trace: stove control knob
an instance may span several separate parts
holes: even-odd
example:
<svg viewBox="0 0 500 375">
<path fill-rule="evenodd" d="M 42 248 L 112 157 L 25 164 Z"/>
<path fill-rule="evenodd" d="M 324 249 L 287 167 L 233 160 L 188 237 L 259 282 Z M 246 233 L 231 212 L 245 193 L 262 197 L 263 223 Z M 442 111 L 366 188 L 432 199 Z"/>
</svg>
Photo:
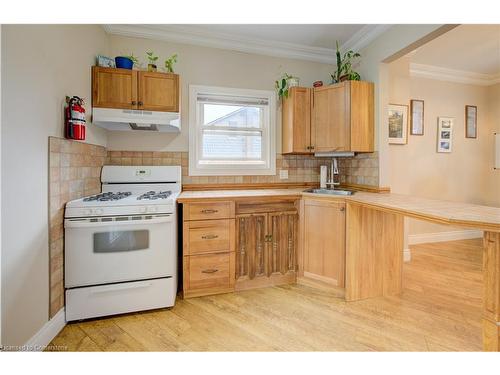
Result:
<svg viewBox="0 0 500 375">
<path fill-rule="evenodd" d="M 103 212 L 103 210 L 99 208 L 97 209 L 95 209 L 94 213 L 97 215 L 101 215 Z"/>
<path fill-rule="evenodd" d="M 83 211 L 83 215 L 86 216 L 90 216 L 92 214 L 92 210 L 90 209 L 84 209 Z"/>
<path fill-rule="evenodd" d="M 139 210 L 140 213 L 146 213 L 147 211 L 147 207 L 140 207 Z"/>
<path fill-rule="evenodd" d="M 149 206 L 147 210 L 149 211 L 147 212 L 153 213 L 157 211 L 157 208 L 154 206 Z"/>
</svg>

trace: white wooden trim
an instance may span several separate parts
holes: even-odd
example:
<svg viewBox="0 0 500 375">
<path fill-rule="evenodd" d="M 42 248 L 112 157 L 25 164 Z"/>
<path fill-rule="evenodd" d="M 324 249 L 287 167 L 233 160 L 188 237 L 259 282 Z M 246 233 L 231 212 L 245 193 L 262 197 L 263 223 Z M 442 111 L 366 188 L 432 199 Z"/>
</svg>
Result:
<svg viewBox="0 0 500 375">
<path fill-rule="evenodd" d="M 189 85 L 189 176 L 230 176 L 253 175 L 276 175 L 276 93 L 273 91 L 218 87 L 195 85 Z M 267 138 L 266 163 L 261 166 L 257 165 L 253 166 L 249 165 L 229 165 L 211 166 L 205 168 L 198 166 L 197 156 L 199 152 L 199 134 L 196 120 L 198 116 L 197 95 L 205 92 L 209 94 L 228 94 L 236 96 L 252 96 L 266 98 L 268 101 L 267 111 L 269 112 L 269 119 L 263 133 Z"/>
<path fill-rule="evenodd" d="M 361 30 L 357 31 L 352 37 L 342 44 L 341 50 L 352 50 L 357 52 L 370 44 L 374 40 L 394 25 L 374 25 L 370 24 L 364 26 Z"/>
<path fill-rule="evenodd" d="M 150 39 L 215 48 L 279 57 L 333 64 L 335 60 L 335 50 L 331 48 L 317 47 L 300 44 L 254 38 L 234 34 L 215 32 L 208 32 L 204 29 L 191 25 L 129 25 L 107 24 L 102 27 L 109 34 Z M 366 25 L 342 45 L 342 49 L 353 49 L 357 51 L 366 46 L 392 25 Z"/>
<path fill-rule="evenodd" d="M 65 310 L 63 307 L 55 316 L 46 323 L 44 325 L 32 338 L 27 341 L 22 350 L 29 351 L 43 351 L 45 348 L 59 332 L 63 329 L 66 324 L 65 315 Z"/>
<path fill-rule="evenodd" d="M 458 83 L 484 86 L 488 86 L 500 83 L 500 74 L 496 74 L 492 75 L 446 68 L 424 64 L 410 63 L 410 77 L 416 77 Z"/>
<path fill-rule="evenodd" d="M 483 236 L 483 232 L 479 230 L 460 230 L 456 231 L 452 231 L 431 233 L 414 234 L 408 235 L 408 241 L 409 245 L 425 243 L 450 241 L 476 238 L 480 238 Z"/>
</svg>

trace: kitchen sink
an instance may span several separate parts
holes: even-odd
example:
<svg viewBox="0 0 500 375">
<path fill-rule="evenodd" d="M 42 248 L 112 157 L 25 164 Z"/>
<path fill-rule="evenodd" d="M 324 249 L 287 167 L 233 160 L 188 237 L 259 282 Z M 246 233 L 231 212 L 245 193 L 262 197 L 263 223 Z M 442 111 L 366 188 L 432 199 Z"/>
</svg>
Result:
<svg viewBox="0 0 500 375">
<path fill-rule="evenodd" d="M 354 191 L 338 189 L 332 190 L 334 189 L 308 189 L 310 190 L 306 190 L 303 192 L 318 194 L 338 195 L 353 195 Z"/>
</svg>

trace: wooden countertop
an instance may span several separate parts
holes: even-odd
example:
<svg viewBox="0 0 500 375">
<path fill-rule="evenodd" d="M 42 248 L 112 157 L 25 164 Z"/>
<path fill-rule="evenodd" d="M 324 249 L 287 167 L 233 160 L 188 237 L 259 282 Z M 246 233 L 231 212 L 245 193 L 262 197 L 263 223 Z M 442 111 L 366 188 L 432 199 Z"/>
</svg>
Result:
<svg viewBox="0 0 500 375">
<path fill-rule="evenodd" d="M 346 201 L 381 210 L 400 214 L 410 217 L 442 224 L 472 228 L 491 231 L 496 231 L 500 232 L 500 208 L 463 203 L 423 198 L 405 195 L 391 193 L 383 194 L 363 192 L 356 192 L 354 195 L 342 198 Z M 303 196 L 307 196 L 324 199 L 339 199 L 339 196 L 327 196 L 320 194 L 303 193 Z"/>
<path fill-rule="evenodd" d="M 241 190 L 215 190 L 193 191 L 182 191 L 177 200 L 178 202 L 183 203 L 191 201 L 202 200 L 208 199 L 212 200 L 249 198 L 270 197 L 293 197 L 300 198 L 302 193 L 306 189 L 302 188 L 296 188 L 292 189 L 263 189 Z"/>
<path fill-rule="evenodd" d="M 265 189 L 243 190 L 223 190 L 189 191 L 182 192 L 177 200 L 182 203 L 200 200 L 249 199 L 255 198 L 276 197 L 298 198 L 302 196 L 318 199 L 337 200 L 342 200 L 389 212 L 395 213 L 414 218 L 442 224 L 472 228 L 490 231 L 500 232 L 500 208 L 463 203 L 415 197 L 402 194 L 358 192 L 351 196 L 334 196 L 321 194 L 305 193 L 303 188 L 295 189 Z"/>
</svg>

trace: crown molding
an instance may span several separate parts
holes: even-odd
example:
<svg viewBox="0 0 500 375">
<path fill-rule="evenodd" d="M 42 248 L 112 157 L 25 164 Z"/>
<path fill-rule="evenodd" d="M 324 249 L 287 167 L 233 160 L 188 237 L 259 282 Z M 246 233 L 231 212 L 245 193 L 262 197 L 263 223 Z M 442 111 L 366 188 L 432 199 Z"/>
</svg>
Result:
<svg viewBox="0 0 500 375">
<path fill-rule="evenodd" d="M 343 50 L 348 50 L 359 51 L 370 44 L 372 41 L 392 27 L 392 25 L 376 25 L 370 24 L 365 26 L 358 31 L 340 47 Z"/>
<path fill-rule="evenodd" d="M 496 74 L 486 74 L 467 71 L 458 70 L 423 64 L 410 63 L 410 77 L 416 77 L 451 82 L 483 86 L 488 86 L 500 83 L 500 73 Z"/>
<path fill-rule="evenodd" d="M 201 30 L 194 26 L 162 25 L 103 25 L 105 31 L 110 34 L 125 36 L 159 40 L 177 43 L 186 44 L 258 54 L 276 57 L 282 57 L 331 64 L 335 61 L 335 54 L 333 49 L 314 47 L 297 44 L 252 38 L 222 33 L 209 32 Z"/>
<path fill-rule="evenodd" d="M 195 45 L 206 47 L 223 49 L 269 56 L 296 59 L 331 64 L 335 63 L 335 49 L 315 47 L 299 44 L 252 38 L 231 34 L 215 32 L 209 32 L 194 25 L 131 25 L 107 24 L 102 26 L 108 34 L 159 40 L 176 43 Z M 389 27 L 389 25 L 366 25 L 345 43 L 341 47 L 350 46 L 357 49 L 364 47 Z"/>
</svg>

